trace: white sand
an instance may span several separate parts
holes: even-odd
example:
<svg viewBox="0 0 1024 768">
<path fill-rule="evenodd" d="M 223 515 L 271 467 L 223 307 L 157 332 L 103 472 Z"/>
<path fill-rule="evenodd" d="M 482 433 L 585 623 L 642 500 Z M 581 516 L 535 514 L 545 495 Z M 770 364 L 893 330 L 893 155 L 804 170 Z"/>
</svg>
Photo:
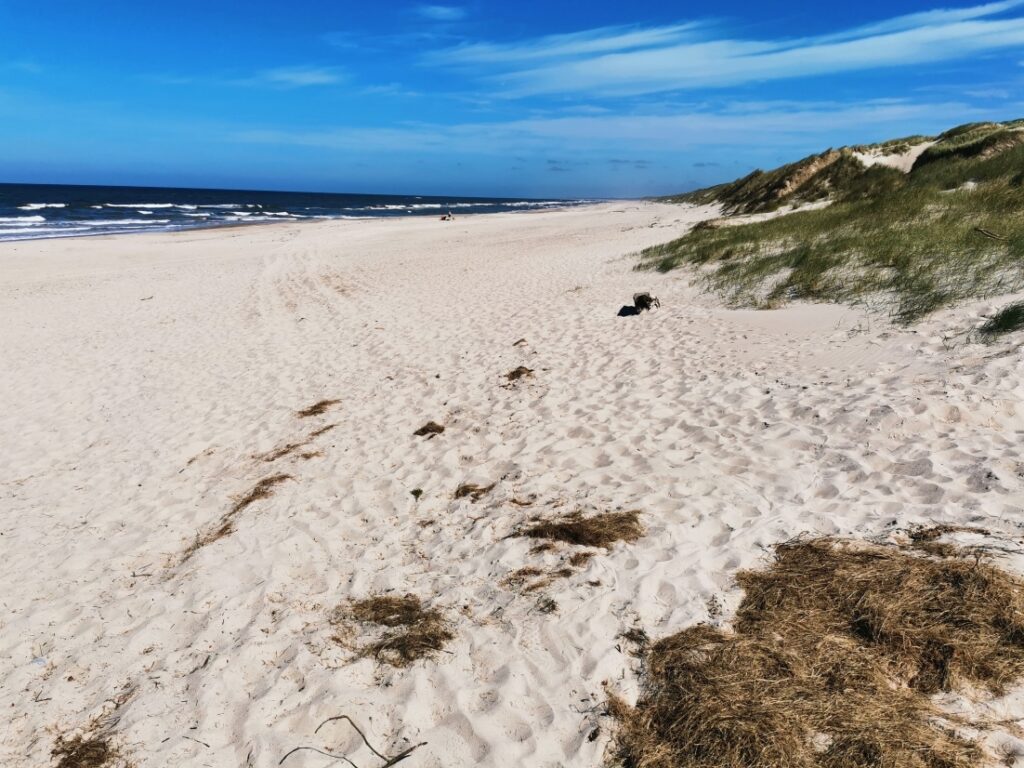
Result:
<svg viewBox="0 0 1024 768">
<path fill-rule="evenodd" d="M 46 766 L 55 737 L 110 714 L 115 739 L 139 766 L 274 766 L 290 748 L 305 744 L 346 754 L 363 768 L 379 764 L 344 722 L 313 731 L 327 717 L 349 713 L 382 751 L 427 741 L 404 766 L 597 766 L 608 743 L 603 686 L 634 696 L 637 666 L 616 635 L 636 624 L 657 637 L 705 620 L 725 623 L 741 597 L 732 579 L 737 569 L 762 564 L 773 544 L 804 532 L 875 537 L 916 522 L 982 524 L 1012 540 L 1024 518 L 1024 368 L 1019 350 L 943 338 L 970 329 L 990 302 L 941 314 L 910 331 L 846 308 L 806 306 L 768 313 L 725 310 L 689 286 L 687 273 L 636 273 L 629 253 L 671 237 L 715 211 L 631 203 L 534 214 L 344 222 L 0 245 L 0 325 L 2 333 L 0 508 L 0 765 Z M 437 659 L 395 672 L 351 659 L 332 639 L 326 614 L 344 600 L 385 590 L 416 594 L 447 612 L 458 636 Z M 502 581 L 521 566 L 555 567 L 571 550 L 531 554 L 531 542 L 506 536 L 532 515 L 642 509 L 647 536 L 615 548 L 543 592 L 522 595 Z M 295 478 L 239 514 L 234 531 L 176 567 L 184 549 L 260 479 L 281 471 Z M 659 294 L 663 309 L 637 317 L 614 316 L 636 290 Z M 303 450 L 321 455 L 253 458 L 337 423 Z M 476 504 L 451 496 L 466 481 L 499 485 Z M 294 412 L 326 397 L 342 401 L 322 416 L 300 419 Z M 431 418 L 447 425 L 445 434 L 428 441 L 411 433 Z M 502 374 L 524 363 L 535 378 L 508 388 Z M 331 764 L 306 752 L 288 758 L 293 767 Z M 558 601 L 557 614 L 537 610 L 544 595 Z M 722 619 L 708 614 L 713 597 L 725 606 Z M 536 496 L 532 508 L 509 503 Z"/>
<path fill-rule="evenodd" d="M 854 156 L 858 159 L 867 167 L 878 165 L 886 166 L 899 170 L 904 173 L 910 173 L 917 159 L 929 148 L 938 142 L 935 141 L 926 141 L 912 146 L 906 151 L 901 153 L 886 153 L 880 148 L 876 148 L 868 152 L 862 153 L 855 152 Z"/>
</svg>

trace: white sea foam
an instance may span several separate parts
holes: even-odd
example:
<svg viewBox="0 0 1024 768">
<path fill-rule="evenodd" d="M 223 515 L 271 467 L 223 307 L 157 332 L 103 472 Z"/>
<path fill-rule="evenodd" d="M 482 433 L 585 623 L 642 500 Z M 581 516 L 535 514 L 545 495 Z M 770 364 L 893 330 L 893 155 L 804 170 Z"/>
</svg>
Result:
<svg viewBox="0 0 1024 768">
<path fill-rule="evenodd" d="M 50 208 L 66 208 L 66 203 L 33 203 L 19 206 L 18 210 L 32 211 Z"/>
<path fill-rule="evenodd" d="M 122 204 L 113 204 L 109 203 L 104 206 L 110 208 L 121 208 L 141 210 L 142 209 L 164 209 L 178 207 L 174 204 L 166 203 L 144 203 Z"/>
<path fill-rule="evenodd" d="M 87 221 L 79 222 L 80 226 L 91 227 L 107 227 L 130 226 L 147 225 L 166 224 L 170 223 L 170 219 L 115 219 L 111 220 L 105 220 Z"/>
<path fill-rule="evenodd" d="M 0 240 L 35 239 L 45 237 L 51 237 L 61 234 L 80 234 L 83 230 L 74 229 L 36 227 L 38 228 L 26 228 L 10 229 L 0 228 Z"/>
<path fill-rule="evenodd" d="M 21 224 L 30 226 L 36 223 L 42 223 L 46 221 L 45 217 L 36 215 L 37 216 L 0 217 L 0 223 L 7 224 Z"/>
</svg>

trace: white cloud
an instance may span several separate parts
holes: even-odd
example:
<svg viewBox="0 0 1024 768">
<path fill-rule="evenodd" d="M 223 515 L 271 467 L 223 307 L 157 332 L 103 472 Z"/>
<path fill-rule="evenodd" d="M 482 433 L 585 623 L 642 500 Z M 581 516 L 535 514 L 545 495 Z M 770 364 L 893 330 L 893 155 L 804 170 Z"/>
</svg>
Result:
<svg viewBox="0 0 1024 768">
<path fill-rule="evenodd" d="M 505 44 L 483 43 L 468 44 L 427 54 L 426 60 L 433 63 L 469 64 L 518 62 L 639 49 L 672 43 L 694 37 L 694 32 L 704 26 L 697 23 L 690 23 L 654 28 L 638 28 L 608 27 L 574 33 L 547 36 L 519 43 Z"/>
<path fill-rule="evenodd" d="M 416 9 L 417 13 L 422 17 L 436 21 L 458 21 L 464 19 L 467 14 L 465 9 L 457 6 L 435 5 L 419 5 Z"/>
<path fill-rule="evenodd" d="M 260 72 L 250 81 L 257 84 L 264 84 L 285 87 L 300 87 L 330 85 L 345 81 L 347 77 L 343 71 L 333 67 L 301 66 L 290 66 L 271 69 Z"/>
<path fill-rule="evenodd" d="M 338 128 L 314 131 L 266 130 L 245 130 L 230 135 L 231 141 L 298 146 L 345 151 L 403 153 L 507 154 L 565 150 L 570 145 L 575 152 L 620 152 L 623 146 L 655 148 L 662 152 L 691 152 L 699 148 L 765 146 L 822 149 L 839 135 L 847 143 L 863 142 L 868 134 L 880 137 L 947 128 L 951 125 L 988 117 L 986 113 L 957 102 L 923 103 L 881 100 L 862 104 L 770 102 L 766 103 L 733 103 L 717 110 L 689 108 L 675 114 L 584 115 L 448 125 L 432 124 L 408 124 L 398 127 L 375 129 Z"/>
<path fill-rule="evenodd" d="M 426 57 L 429 63 L 491 65 L 485 74 L 502 83 L 506 96 L 518 97 L 549 94 L 638 95 L 689 89 L 724 87 L 792 78 L 915 65 L 965 58 L 985 53 L 1024 47 L 1024 17 L 992 18 L 1024 5 L 1024 0 L 1010 0 L 960 9 L 921 12 L 823 36 L 793 40 L 746 40 L 717 35 L 706 25 L 685 24 L 648 28 L 607 28 L 528 40 L 513 44 L 476 43 L 438 51 Z"/>
<path fill-rule="evenodd" d="M 967 8 L 949 9 L 940 9 L 918 12 L 875 23 L 862 26 L 843 32 L 816 38 L 821 42 L 897 32 L 928 26 L 937 26 L 992 16 L 1012 10 L 1024 4 L 1024 0 L 1007 0 Z"/>
</svg>

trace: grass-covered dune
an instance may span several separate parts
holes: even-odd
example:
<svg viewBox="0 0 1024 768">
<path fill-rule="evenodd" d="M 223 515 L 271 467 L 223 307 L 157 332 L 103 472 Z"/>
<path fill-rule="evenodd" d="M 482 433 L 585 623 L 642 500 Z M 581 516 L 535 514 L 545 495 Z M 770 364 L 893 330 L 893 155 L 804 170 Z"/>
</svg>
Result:
<svg viewBox="0 0 1024 768">
<path fill-rule="evenodd" d="M 702 267 L 708 288 L 721 294 L 731 305 L 770 308 L 794 299 L 849 303 L 870 301 L 888 307 L 897 321 L 908 324 L 937 309 L 967 299 L 1024 289 L 1024 122 L 963 125 L 934 138 L 914 137 L 878 145 L 833 150 L 769 172 L 756 172 L 733 183 L 670 198 L 672 202 L 721 205 L 728 218 L 709 222 L 679 239 L 643 251 L 641 267 L 665 271 L 686 265 Z M 786 213 L 766 220 L 744 222 L 733 217 L 827 200 L 828 206 Z M 916 157 L 908 173 L 886 164 L 866 165 L 862 158 L 874 155 Z"/>
</svg>

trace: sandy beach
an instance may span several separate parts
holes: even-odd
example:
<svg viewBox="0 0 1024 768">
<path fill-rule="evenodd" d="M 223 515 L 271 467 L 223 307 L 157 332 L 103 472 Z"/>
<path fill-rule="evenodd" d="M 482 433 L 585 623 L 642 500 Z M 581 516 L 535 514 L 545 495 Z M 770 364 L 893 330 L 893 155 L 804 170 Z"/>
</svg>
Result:
<svg viewBox="0 0 1024 768">
<path fill-rule="evenodd" d="M 292 748 L 305 745 L 348 757 L 361 768 L 381 764 L 347 722 L 326 719 L 348 714 L 386 756 L 418 745 L 404 766 L 600 766 L 610 741 L 607 693 L 636 697 L 639 664 L 620 635 L 634 627 L 658 638 L 701 622 L 726 627 L 742 596 L 734 574 L 764 565 L 773 545 L 806 533 L 882 540 L 919 523 L 982 526 L 1006 545 L 1001 566 L 1024 574 L 1020 527 L 1024 517 L 1024 377 L 1019 346 L 973 343 L 968 334 L 1002 298 L 944 310 L 907 329 L 850 306 L 803 305 L 767 312 L 731 310 L 698 289 L 695 271 L 636 272 L 637 251 L 676 238 L 715 209 L 627 201 L 536 213 L 288 224 L 143 235 L 0 243 L 0 446 L 0 765 L 45 767 L 57 738 L 102 724 L 133 766 L 275 766 Z M 414 595 L 443 614 L 454 636 L 438 654 L 400 669 L 356 657 L 331 620 L 338 605 L 377 594 Z M 533 520 L 638 509 L 643 536 L 608 548 L 551 546 L 515 534 Z M 658 295 L 662 308 L 633 317 L 615 315 L 640 290 Z M 1020 691 L 986 706 L 1016 718 L 1024 712 Z M 330 765 L 323 755 L 290 754 L 290 767 Z M 983 737 L 993 750 L 1016 737 L 1010 728 Z M 436 436 L 412 434 L 431 420 L 446 429 Z M 465 483 L 482 491 L 454 498 Z"/>
</svg>

